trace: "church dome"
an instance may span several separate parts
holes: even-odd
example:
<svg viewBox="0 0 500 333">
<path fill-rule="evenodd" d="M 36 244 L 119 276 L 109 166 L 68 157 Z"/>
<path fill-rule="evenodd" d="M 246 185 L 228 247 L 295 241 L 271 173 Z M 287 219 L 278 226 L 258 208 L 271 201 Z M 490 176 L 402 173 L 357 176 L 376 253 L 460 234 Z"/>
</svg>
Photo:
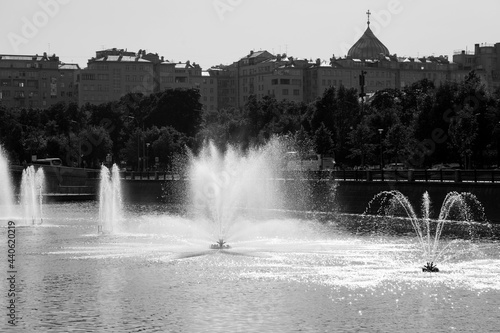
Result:
<svg viewBox="0 0 500 333">
<path fill-rule="evenodd" d="M 347 54 L 349 58 L 356 59 L 378 59 L 381 54 L 385 56 L 390 55 L 389 51 L 385 45 L 374 35 L 369 26 L 369 20 L 368 22 L 368 26 L 366 30 L 359 40 L 351 47 Z"/>
</svg>

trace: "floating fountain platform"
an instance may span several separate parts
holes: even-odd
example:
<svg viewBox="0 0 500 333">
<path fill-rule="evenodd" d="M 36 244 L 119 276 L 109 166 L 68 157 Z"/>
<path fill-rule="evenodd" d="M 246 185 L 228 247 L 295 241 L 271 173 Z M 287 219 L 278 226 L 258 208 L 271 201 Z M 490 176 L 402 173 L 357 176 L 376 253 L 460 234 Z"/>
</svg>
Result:
<svg viewBox="0 0 500 333">
<path fill-rule="evenodd" d="M 436 265 L 433 264 L 433 262 L 427 262 L 422 268 L 422 272 L 439 272 L 439 270 Z"/>
<path fill-rule="evenodd" d="M 217 243 L 213 244 L 210 245 L 210 249 L 227 249 L 232 248 L 223 241 L 223 239 L 219 239 Z"/>
</svg>

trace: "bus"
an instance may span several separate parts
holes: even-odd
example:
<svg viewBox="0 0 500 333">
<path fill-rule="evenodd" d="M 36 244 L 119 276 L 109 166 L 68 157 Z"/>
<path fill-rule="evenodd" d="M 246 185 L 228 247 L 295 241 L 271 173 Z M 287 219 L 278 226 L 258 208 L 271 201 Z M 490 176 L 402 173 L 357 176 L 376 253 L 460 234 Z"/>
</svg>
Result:
<svg viewBox="0 0 500 333">
<path fill-rule="evenodd" d="M 62 162 L 60 158 L 47 158 L 43 159 L 37 159 L 32 161 L 33 164 L 36 165 L 43 165 L 58 166 L 62 166 Z"/>
</svg>

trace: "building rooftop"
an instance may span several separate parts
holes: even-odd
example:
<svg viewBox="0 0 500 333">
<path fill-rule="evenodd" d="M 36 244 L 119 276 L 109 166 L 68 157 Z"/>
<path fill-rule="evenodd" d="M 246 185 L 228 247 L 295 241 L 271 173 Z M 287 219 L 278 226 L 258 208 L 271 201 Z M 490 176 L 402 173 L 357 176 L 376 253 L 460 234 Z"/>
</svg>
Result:
<svg viewBox="0 0 500 333">
<path fill-rule="evenodd" d="M 93 59 L 93 61 L 97 61 L 102 62 L 106 61 L 109 62 L 144 62 L 149 63 L 151 62 L 147 60 L 137 56 L 121 55 L 123 56 L 117 55 L 110 55 L 108 56 L 102 57 L 97 59 Z"/>
<path fill-rule="evenodd" d="M 78 64 L 68 64 L 62 63 L 59 65 L 59 69 L 66 70 L 79 70 L 80 68 Z"/>
<path fill-rule="evenodd" d="M 59 61 L 59 56 L 58 58 L 55 54 L 51 56 L 47 56 L 46 52 L 41 56 L 37 55 L 39 54 L 33 55 L 16 55 L 0 54 L 0 60 L 7 60 L 28 61 L 44 61 L 42 60 L 51 61 Z"/>
<path fill-rule="evenodd" d="M 355 59 L 377 59 L 382 56 L 386 56 L 390 55 L 389 51 L 385 45 L 374 35 L 370 28 L 368 23 L 368 26 L 366 30 L 359 40 L 352 46 L 348 52 L 348 57 Z"/>
</svg>

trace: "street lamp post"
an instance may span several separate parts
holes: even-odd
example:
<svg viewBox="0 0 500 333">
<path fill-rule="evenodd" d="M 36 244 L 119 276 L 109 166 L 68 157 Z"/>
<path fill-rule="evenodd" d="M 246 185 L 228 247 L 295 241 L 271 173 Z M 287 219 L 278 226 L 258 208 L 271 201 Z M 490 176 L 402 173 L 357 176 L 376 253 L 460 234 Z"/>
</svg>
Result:
<svg viewBox="0 0 500 333">
<path fill-rule="evenodd" d="M 78 135 L 78 168 L 81 168 L 81 160 L 82 156 L 81 149 L 81 139 Z M 79 129 L 79 124 L 79 123 L 74 120 L 69 120 L 70 123 L 75 124 L 78 126 L 77 129 Z M 70 141 L 71 139 L 71 135 L 69 132 L 68 137 Z M 69 142 L 71 146 L 71 140 L 70 142 Z"/>
<path fill-rule="evenodd" d="M 361 99 L 361 113 L 364 114 L 364 98 L 366 95 L 364 91 L 365 85 L 365 76 L 367 73 L 367 72 L 362 70 L 360 75 L 359 76 L 360 93 L 359 95 Z"/>
<path fill-rule="evenodd" d="M 149 149 L 150 143 L 148 143 L 150 142 L 146 143 L 145 160 L 145 169 L 148 169 L 149 167 L 149 160 L 148 162 L 149 156 L 148 158 L 149 153 Z"/>
<path fill-rule="evenodd" d="M 141 161 L 140 154 L 140 136 L 138 132 L 137 139 L 137 162 L 138 160 L 137 168 L 138 173 L 140 170 Z M 129 119 L 133 119 L 136 123 L 137 124 L 137 128 L 139 131 L 139 126 L 138 121 L 135 117 L 131 116 L 128 116 Z"/>
<path fill-rule="evenodd" d="M 382 137 L 383 129 L 381 128 L 378 129 L 379 134 L 379 138 L 380 156 L 380 170 L 383 170 L 383 152 Z"/>
</svg>

